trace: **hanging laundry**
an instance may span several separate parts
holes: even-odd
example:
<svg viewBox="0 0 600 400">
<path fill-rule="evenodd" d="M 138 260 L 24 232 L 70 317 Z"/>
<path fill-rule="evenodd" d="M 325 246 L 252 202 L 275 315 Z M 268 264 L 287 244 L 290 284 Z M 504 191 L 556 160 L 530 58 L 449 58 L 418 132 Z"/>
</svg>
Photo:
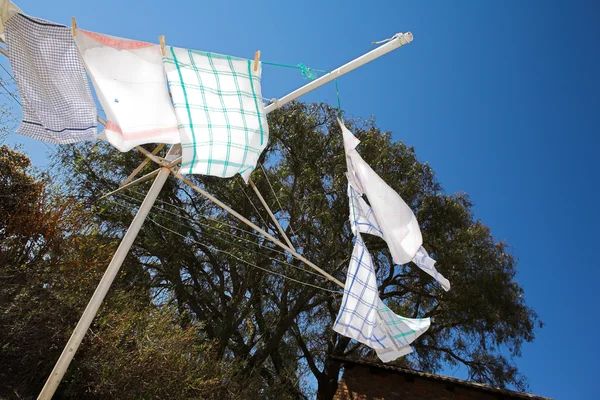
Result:
<svg viewBox="0 0 600 400">
<path fill-rule="evenodd" d="M 14 15 L 22 12 L 18 7 L 8 0 L 0 0 L 0 39 L 6 42 L 5 30 L 4 26 L 7 21 Z"/>
<path fill-rule="evenodd" d="M 100 34 L 78 29 L 75 38 L 76 42 L 93 83 L 100 103 L 106 114 L 106 123 L 105 130 L 106 140 L 119 150 L 125 152 L 139 145 L 149 143 L 165 143 L 172 144 L 180 142 L 176 116 L 169 97 L 162 61 L 161 49 L 159 45 Z"/>
<path fill-rule="evenodd" d="M 409 345 L 428 329 L 430 325 L 430 319 L 409 319 L 394 314 L 379 298 L 375 272 L 372 259 L 358 232 L 347 275 L 341 307 L 335 322 L 333 329 L 340 334 L 356 340 L 374 349 L 382 361 L 388 362 L 413 351 Z"/>
<path fill-rule="evenodd" d="M 444 290 L 449 291 L 451 286 L 449 281 L 442 275 L 438 272 L 434 265 L 435 265 L 436 261 L 431 258 L 426 250 L 421 246 L 418 250 L 416 255 L 412 260 L 415 264 L 425 272 L 431 276 L 441 285 Z"/>
<path fill-rule="evenodd" d="M 261 94 L 261 68 L 254 72 L 253 61 L 224 55 L 177 48 L 166 46 L 166 55 L 163 59 L 181 134 L 182 156 L 181 172 L 187 174 L 202 174 L 223 177 L 230 177 L 238 173 L 247 181 L 268 141 L 268 127 Z"/>
<path fill-rule="evenodd" d="M 371 234 L 383 238 L 383 233 L 372 209 L 366 202 L 356 189 L 349 182 L 348 187 L 348 193 L 350 208 L 350 223 L 353 234 L 356 235 L 358 232 Z"/>
<path fill-rule="evenodd" d="M 395 191 L 382 180 L 362 158 L 354 148 L 361 142 L 339 121 L 343 133 L 348 169 L 348 177 L 352 191 L 349 195 L 351 203 L 351 224 L 360 232 L 373 234 L 382 237 L 387 243 L 395 263 L 402 264 L 412 261 L 419 267 L 437 280 L 447 292 L 450 288 L 450 282 L 439 273 L 434 266 L 435 260 L 431 259 L 422 246 L 423 240 L 418 223 L 411 209 Z M 366 194 L 370 207 L 361 197 L 362 193 Z M 356 220 L 353 214 L 357 212 L 357 207 L 359 214 L 363 217 Z M 358 194 L 358 190 L 364 192 Z"/>
<path fill-rule="evenodd" d="M 5 23 L 7 49 L 10 61 L 21 97 L 23 121 L 16 133 L 59 144 L 79 142 L 85 140 L 94 140 L 97 134 L 96 107 L 88 83 L 84 67 L 80 60 L 76 45 L 72 37 L 71 28 L 21 14 L 16 14 Z"/>
</svg>

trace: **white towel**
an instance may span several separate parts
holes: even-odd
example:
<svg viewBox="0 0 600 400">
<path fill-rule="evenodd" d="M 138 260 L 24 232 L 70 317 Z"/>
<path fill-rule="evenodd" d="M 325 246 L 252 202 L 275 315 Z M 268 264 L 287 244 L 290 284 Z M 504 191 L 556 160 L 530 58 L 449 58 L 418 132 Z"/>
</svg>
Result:
<svg viewBox="0 0 600 400">
<path fill-rule="evenodd" d="M 75 40 L 93 83 L 100 102 L 106 114 L 106 122 L 105 132 L 107 140 L 120 151 L 127 151 L 139 145 L 149 143 L 165 143 L 172 144 L 180 142 L 177 120 L 170 100 L 162 62 L 160 45 L 114 37 L 78 29 Z"/>
<path fill-rule="evenodd" d="M 383 233 L 372 209 L 366 202 L 356 189 L 349 182 L 348 187 L 348 193 L 350 209 L 350 220 L 352 232 L 356 235 L 358 232 L 371 234 L 383 238 Z"/>
<path fill-rule="evenodd" d="M 431 259 L 426 251 L 422 246 L 423 241 L 420 229 L 415 216 L 411 209 L 395 191 L 381 179 L 361 157 L 355 148 L 361 142 L 339 121 L 343 134 L 348 170 L 349 190 L 348 194 L 351 208 L 350 219 L 353 232 L 357 231 L 382 237 L 387 243 L 395 263 L 404 264 L 412 261 L 424 271 L 437 280 L 447 292 L 450 288 L 450 282 L 438 272 L 434 266 L 435 260 Z M 367 196 L 371 206 L 364 201 L 359 190 Z"/>
<path fill-rule="evenodd" d="M 96 109 L 84 68 L 79 56 L 70 28 L 37 18 L 16 14 L 5 23 L 7 49 L 15 79 L 18 85 L 21 98 L 23 121 L 16 132 L 37 139 L 60 144 L 71 143 L 87 140 L 95 140 L 97 132 Z"/>
<path fill-rule="evenodd" d="M 182 153 L 181 172 L 187 174 L 202 174 L 223 177 L 230 177 L 238 173 L 247 181 L 268 141 L 268 127 L 261 94 L 261 68 L 254 72 L 253 61 L 214 53 L 203 52 L 171 47 L 167 47 L 166 55 L 163 60 L 181 133 Z"/>
<path fill-rule="evenodd" d="M 333 328 L 338 333 L 356 340 L 374 349 L 382 361 L 387 362 L 412 352 L 409 345 L 428 329 L 430 325 L 430 318 L 418 319 L 404 318 L 392 312 L 379 298 L 375 272 L 372 259 L 358 232 L 347 275 L 341 307 Z"/>
</svg>

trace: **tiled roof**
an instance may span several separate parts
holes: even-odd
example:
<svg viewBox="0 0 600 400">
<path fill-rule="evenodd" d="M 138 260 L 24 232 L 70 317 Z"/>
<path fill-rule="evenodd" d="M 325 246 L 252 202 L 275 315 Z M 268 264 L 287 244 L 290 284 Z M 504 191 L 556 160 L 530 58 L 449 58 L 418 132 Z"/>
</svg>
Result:
<svg viewBox="0 0 600 400">
<path fill-rule="evenodd" d="M 350 359 L 335 356 L 331 356 L 331 359 L 339 361 L 345 364 L 355 364 L 385 369 L 391 371 L 398 372 L 404 374 L 452 384 L 459 386 L 467 387 L 488 392 L 503 394 L 517 398 L 532 400 L 552 400 L 551 398 L 539 396 L 522 392 L 518 392 L 491 386 L 479 383 L 467 381 L 451 377 L 428 373 L 415 370 L 392 366 L 381 363 Z"/>
</svg>

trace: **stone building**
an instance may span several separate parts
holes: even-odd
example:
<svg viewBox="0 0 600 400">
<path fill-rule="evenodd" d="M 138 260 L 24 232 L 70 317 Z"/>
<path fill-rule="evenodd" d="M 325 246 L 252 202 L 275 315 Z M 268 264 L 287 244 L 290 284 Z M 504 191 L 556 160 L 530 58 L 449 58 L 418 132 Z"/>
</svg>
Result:
<svg viewBox="0 0 600 400">
<path fill-rule="evenodd" d="M 336 400 L 377 400 L 381 399 L 422 400 L 511 400 L 515 399 L 542 400 L 552 400 L 545 397 L 493 387 L 488 385 L 466 381 L 449 377 L 390 366 L 383 364 L 333 357 L 342 363 L 344 370 L 343 375 L 334 398 Z"/>
</svg>

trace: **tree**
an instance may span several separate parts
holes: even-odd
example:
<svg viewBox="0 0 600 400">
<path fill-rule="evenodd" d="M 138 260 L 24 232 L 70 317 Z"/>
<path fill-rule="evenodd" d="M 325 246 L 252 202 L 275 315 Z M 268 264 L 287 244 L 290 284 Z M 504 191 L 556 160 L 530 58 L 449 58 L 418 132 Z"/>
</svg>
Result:
<svg viewBox="0 0 600 400">
<path fill-rule="evenodd" d="M 215 343 L 216 359 L 240 363 L 243 376 L 256 381 L 261 390 L 276 390 L 276 397 L 303 398 L 312 394 L 303 377 L 310 373 L 317 380 L 316 396 L 324 400 L 334 396 L 341 366 L 330 355 L 373 357 L 369 349 L 331 331 L 341 298 L 339 288 L 308 272 L 305 265 L 280 252 L 278 248 L 248 230 L 235 219 L 176 180 L 169 179 L 122 269 L 129 277 L 147 277 L 154 304 L 174 307 L 184 323 L 197 325 L 202 339 Z M 421 224 L 426 248 L 432 252 L 441 272 L 453 283 L 453 290 L 446 293 L 415 266 L 394 266 L 384 241 L 371 237 L 365 238 L 377 266 L 381 296 L 396 313 L 411 317 L 431 316 L 435 323 L 415 344 L 415 354 L 399 362 L 434 373 L 447 364 L 463 364 L 474 381 L 525 389 L 526 381 L 513 363 L 524 341 L 533 341 L 535 327 L 542 324 L 533 310 L 525 304 L 522 289 L 515 280 L 516 262 L 505 244 L 496 242 L 487 227 L 473 216 L 471 202 L 465 193 L 445 194 L 429 166 L 419 162 L 413 149 L 400 142 L 392 142 L 390 132 L 381 132 L 373 121 L 348 120 L 344 121 L 361 141 L 359 152 L 380 176 L 394 188 L 415 211 Z M 294 243 L 306 257 L 343 282 L 352 247 L 352 235 L 349 228 L 344 156 L 336 111 L 323 104 L 294 103 L 269 115 L 270 142 L 260 160 L 267 170 L 264 175 L 259 167 L 252 177 Z M 115 188 L 143 158 L 136 152 L 120 153 L 102 143 L 62 147 L 59 158 L 63 193 L 101 205 L 104 211 L 93 216 L 104 237 L 116 240 L 125 230 L 150 183 L 144 184 L 108 200 L 99 200 L 102 195 Z M 277 231 L 257 200 L 239 178 L 226 179 L 194 175 L 193 180 L 246 217 L 276 235 Z"/>
<path fill-rule="evenodd" d="M 3 101 L 0 105 L 0 144 L 2 144 L 9 133 L 12 133 L 16 127 L 15 125 L 18 121 L 12 112 L 12 107 Z M 14 79 L 8 81 L 0 77 L 0 85 L 3 89 L 3 93 L 6 98 L 10 100 L 14 100 L 18 102 L 17 98 L 18 92 Z"/>
<path fill-rule="evenodd" d="M 2 145 L 0 152 L 0 313 L 0 398 L 34 398 L 40 391 L 116 247 L 114 241 L 104 235 L 86 210 L 74 198 L 54 195 L 49 179 L 31 169 L 29 158 Z M 57 397 L 73 398 L 126 399 L 151 398 L 244 398 L 248 392 L 254 393 L 258 390 L 253 383 L 241 378 L 237 362 L 217 356 L 215 343 L 206 339 L 199 324 L 186 320 L 186 316 L 169 305 L 160 306 L 152 302 L 148 277 L 144 275 L 128 275 L 124 273 L 113 287 L 107 301 L 87 336 L 57 393 Z M 130 265 L 138 262 L 132 256 Z"/>
</svg>

